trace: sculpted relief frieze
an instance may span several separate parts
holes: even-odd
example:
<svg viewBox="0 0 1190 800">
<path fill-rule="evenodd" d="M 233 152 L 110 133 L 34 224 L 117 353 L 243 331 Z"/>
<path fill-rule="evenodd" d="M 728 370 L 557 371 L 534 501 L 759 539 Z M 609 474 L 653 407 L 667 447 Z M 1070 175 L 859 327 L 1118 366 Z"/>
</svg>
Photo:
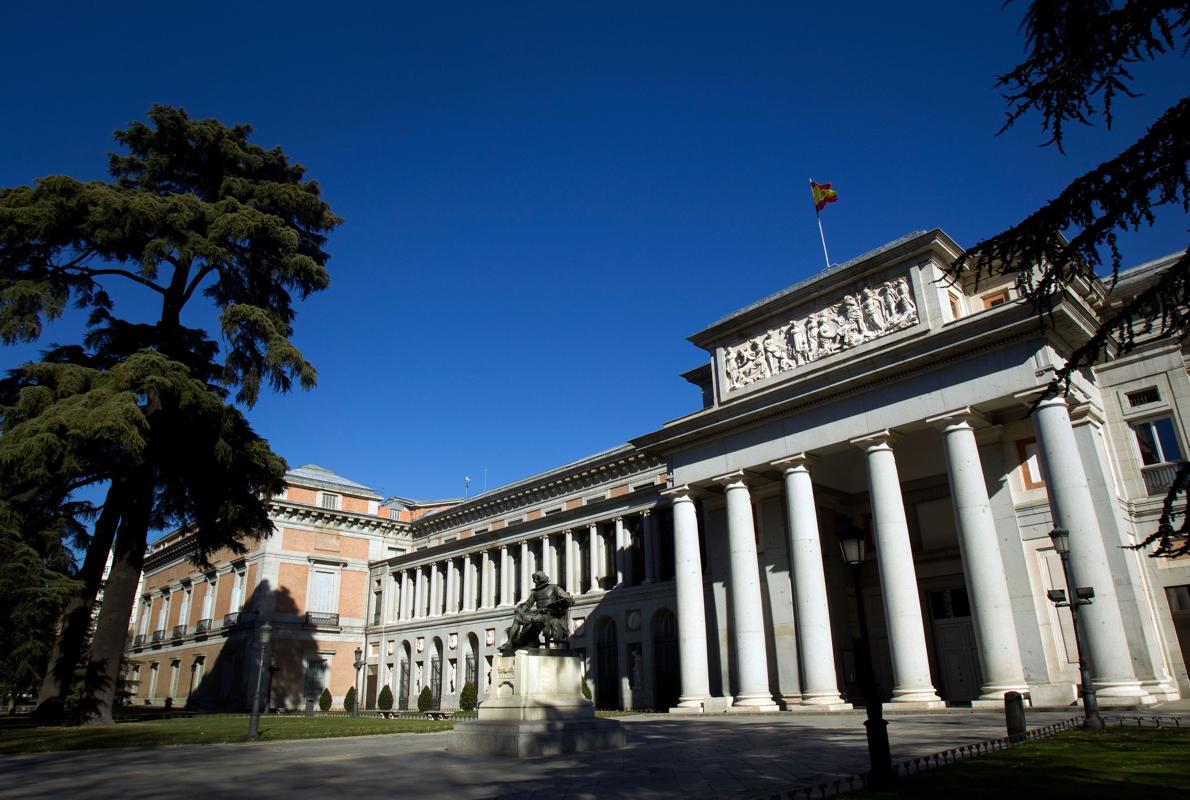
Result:
<svg viewBox="0 0 1190 800">
<path fill-rule="evenodd" d="M 795 319 L 746 339 L 737 345 L 723 349 L 728 390 L 733 391 L 769 377 L 794 370 L 798 367 L 914 325 L 918 322 L 918 312 L 907 277 L 903 276 L 866 286 L 804 317 Z"/>
</svg>

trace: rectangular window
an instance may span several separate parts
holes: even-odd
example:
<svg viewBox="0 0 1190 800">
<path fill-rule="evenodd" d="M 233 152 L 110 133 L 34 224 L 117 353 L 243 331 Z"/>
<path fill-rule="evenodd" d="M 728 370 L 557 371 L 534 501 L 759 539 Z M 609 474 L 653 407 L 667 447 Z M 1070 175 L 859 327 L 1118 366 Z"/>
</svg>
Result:
<svg viewBox="0 0 1190 800">
<path fill-rule="evenodd" d="M 236 571 L 233 586 L 230 611 L 233 613 L 240 611 L 244 603 L 245 592 L 246 588 L 246 571 Z"/>
<path fill-rule="evenodd" d="M 948 292 L 948 297 L 952 318 L 957 320 L 962 317 L 961 304 L 959 296 L 953 292 Z"/>
<path fill-rule="evenodd" d="M 1021 475 L 1023 484 L 1026 489 L 1044 488 L 1045 483 L 1041 474 L 1037 443 L 1035 438 L 1031 437 L 1017 441 L 1018 458 L 1021 465 Z"/>
<path fill-rule="evenodd" d="M 203 599 L 201 619 L 212 619 L 213 605 L 216 589 L 216 582 L 214 578 L 209 578 L 207 582 Z"/>
<path fill-rule="evenodd" d="M 167 594 L 162 597 L 161 604 L 159 608 L 156 629 L 159 630 L 164 630 L 167 623 L 170 604 L 170 596 Z"/>
<path fill-rule="evenodd" d="M 325 687 L 328 663 L 326 659 L 320 655 L 306 657 L 306 671 L 304 684 L 304 697 L 311 699 L 317 699 Z"/>
<path fill-rule="evenodd" d="M 1134 434 L 1142 464 L 1146 466 L 1156 464 L 1178 461 L 1182 459 L 1177 432 L 1170 417 L 1163 417 L 1132 424 Z"/>
<path fill-rule="evenodd" d="M 985 308 L 992 308 L 1008 302 L 1010 298 L 1007 290 L 990 293 L 982 297 Z"/>
<path fill-rule="evenodd" d="M 322 569 L 316 569 L 312 572 L 310 601 L 308 610 L 314 612 L 331 613 L 336 610 L 336 606 L 334 594 L 335 572 Z"/>
<path fill-rule="evenodd" d="M 192 593 L 192 589 L 188 587 L 184 590 L 178 623 L 179 625 L 188 625 L 189 619 L 191 607 Z"/>
<path fill-rule="evenodd" d="M 320 495 L 320 507 L 333 510 L 338 510 L 340 507 L 340 495 L 323 492 Z"/>
<path fill-rule="evenodd" d="M 1133 408 L 1161 401 L 1160 391 L 1155 387 L 1147 387 L 1147 388 L 1127 393 L 1126 395 L 1130 407 Z"/>
</svg>

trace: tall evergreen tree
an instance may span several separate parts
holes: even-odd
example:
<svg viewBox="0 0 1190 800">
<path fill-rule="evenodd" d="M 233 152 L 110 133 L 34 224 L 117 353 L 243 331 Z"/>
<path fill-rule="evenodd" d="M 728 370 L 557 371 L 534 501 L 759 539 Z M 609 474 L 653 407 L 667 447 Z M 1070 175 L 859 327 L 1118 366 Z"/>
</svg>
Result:
<svg viewBox="0 0 1190 800">
<path fill-rule="evenodd" d="M 1183 97 L 1159 116 L 1143 136 L 1120 153 L 1072 182 L 1047 204 L 1011 228 L 974 245 L 953 264 L 954 275 L 970 269 L 977 278 L 1013 272 L 1021 294 L 1031 302 L 1045 325 L 1055 297 L 1063 287 L 1093 280 L 1108 257 L 1113 285 L 1124 258 L 1117 243 L 1120 233 L 1153 225 L 1158 210 L 1169 205 L 1190 212 L 1190 97 Z M 1008 105 L 1004 131 L 1031 112 L 1040 113 L 1048 144 L 1062 151 L 1069 124 L 1091 125 L 1099 116 L 1110 129 L 1117 99 L 1135 96 L 1132 71 L 1134 65 L 1168 55 L 1183 57 L 1190 46 L 1190 5 L 1168 0 L 1032 0 L 1021 24 L 1029 47 L 1025 61 L 998 79 Z M 1092 366 L 1105 354 L 1127 352 L 1155 334 L 1183 342 L 1190 336 L 1190 247 L 1158 279 L 1118 306 L 1106 310 L 1096 333 L 1071 353 L 1052 381 L 1051 392 L 1065 390 L 1075 374 Z M 1190 481 L 1190 465 L 1184 463 L 1167 494 L 1157 530 L 1142 543 L 1159 556 L 1190 555 L 1190 505 L 1184 504 Z M 1020 265 L 1038 265 L 1036 270 L 1020 269 Z"/>
<path fill-rule="evenodd" d="M 38 339 L 45 321 L 62 315 L 70 303 L 93 311 L 87 346 L 69 355 L 97 363 L 101 372 L 133 362 L 149 382 L 134 398 L 144 426 L 143 445 L 111 460 L 110 490 L 103 506 L 115 531 L 114 560 L 91 649 L 84 703 L 88 720 L 109 722 L 116 679 L 149 530 L 180 520 L 195 522 L 203 552 L 271 531 L 262 495 L 278 489 L 285 465 L 225 401 L 225 386 L 241 404 L 253 405 L 264 383 L 279 391 L 314 386 L 315 370 L 292 343 L 294 302 L 328 286 L 326 236 L 339 222 L 313 181 L 278 148 L 268 150 L 249 142 L 251 128 L 192 119 L 181 109 L 158 105 L 149 110 L 149 124 L 135 122 L 115 136 L 127 152 L 109 157 L 110 181 L 81 182 L 63 175 L 0 191 L 0 335 L 6 343 Z M 130 281 L 155 295 L 158 311 L 153 320 L 139 324 L 120 318 L 104 285 L 113 280 Z M 182 325 L 182 311 L 199 293 L 217 308 L 226 349 L 220 355 L 205 336 Z M 75 464 L 81 476 L 97 464 Z"/>
</svg>

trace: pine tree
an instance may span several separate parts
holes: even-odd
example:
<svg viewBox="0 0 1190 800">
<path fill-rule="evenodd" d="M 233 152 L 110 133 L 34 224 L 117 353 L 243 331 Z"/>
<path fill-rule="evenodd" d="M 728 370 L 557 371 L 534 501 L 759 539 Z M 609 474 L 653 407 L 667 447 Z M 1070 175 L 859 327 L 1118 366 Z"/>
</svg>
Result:
<svg viewBox="0 0 1190 800">
<path fill-rule="evenodd" d="M 1116 156 L 1075 180 L 1046 205 L 1011 228 L 974 245 L 952 265 L 952 274 L 971 271 L 976 277 L 1012 273 L 1021 294 L 1033 304 L 1044 326 L 1056 297 L 1064 287 L 1094 280 L 1106 253 L 1110 261 L 1110 283 L 1116 282 L 1123 257 L 1118 245 L 1118 234 L 1153 225 L 1156 211 L 1168 205 L 1190 212 L 1190 97 L 1184 97 L 1164 112 L 1140 139 Z M 1099 115 L 1110 129 L 1117 99 L 1136 96 L 1131 71 L 1134 65 L 1170 54 L 1184 54 L 1190 46 L 1190 8 L 1184 2 L 1085 0 L 1032 0 L 1022 23 L 1029 48 L 1025 61 L 998 79 L 1009 107 L 1002 132 L 1031 112 L 1040 112 L 1047 143 L 1062 152 L 1069 123 L 1091 125 Z M 1070 353 L 1050 384 L 1051 393 L 1067 390 L 1074 375 L 1111 353 L 1124 353 L 1156 335 L 1184 342 L 1190 335 L 1190 247 L 1158 279 L 1121 305 L 1106 310 L 1096 332 Z M 1190 555 L 1190 505 L 1183 505 L 1180 525 L 1175 528 L 1179 497 L 1190 485 L 1190 462 L 1183 464 L 1166 497 L 1158 528 L 1141 546 L 1155 545 L 1153 556 Z M 1076 231 L 1068 240 L 1062 233 L 1067 230 Z M 1021 265 L 1038 265 L 1036 269 L 1020 269 Z"/>
<path fill-rule="evenodd" d="M 386 684 L 382 689 L 377 699 L 377 708 L 383 711 L 390 711 L 394 703 L 394 698 L 391 688 Z"/>
<path fill-rule="evenodd" d="M 110 480 L 104 511 L 110 508 L 115 554 L 91 651 L 85 695 L 87 719 L 109 723 L 116 676 L 149 530 L 181 520 L 193 522 L 203 551 L 272 531 L 261 495 L 277 488 L 284 465 L 226 401 L 228 389 L 241 404 L 253 405 L 264 383 L 278 391 L 314 386 L 315 370 L 292 344 L 294 301 L 328 287 L 326 234 L 341 222 L 321 198 L 318 186 L 278 148 L 267 150 L 248 141 L 251 128 L 192 119 L 181 109 L 156 105 L 149 113 L 150 124 L 135 122 L 115 136 L 127 152 L 109 157 L 110 181 L 81 182 L 63 175 L 0 191 L 0 337 L 7 343 L 37 340 L 46 320 L 60 317 L 71 304 L 91 311 L 91 332 L 84 344 L 58 352 L 46 362 L 93 362 L 101 373 L 136 357 L 156 380 L 131 403 L 144 425 L 141 445 L 118 447 L 105 475 L 98 459 L 60 464 L 57 479 L 77 485 Z M 109 281 L 129 281 L 155 296 L 158 310 L 152 323 L 137 324 L 120 318 L 105 287 Z M 204 333 L 181 325 L 181 312 L 199 293 L 217 308 L 226 349 L 222 354 Z M 86 416 L 91 408 L 62 399 L 39 413 Z M 85 579 L 78 605 L 85 606 L 90 585 Z"/>
<path fill-rule="evenodd" d="M 356 702 L 356 690 L 352 686 L 344 696 L 343 705 L 344 710 L 350 712 L 354 709 Z"/>
</svg>

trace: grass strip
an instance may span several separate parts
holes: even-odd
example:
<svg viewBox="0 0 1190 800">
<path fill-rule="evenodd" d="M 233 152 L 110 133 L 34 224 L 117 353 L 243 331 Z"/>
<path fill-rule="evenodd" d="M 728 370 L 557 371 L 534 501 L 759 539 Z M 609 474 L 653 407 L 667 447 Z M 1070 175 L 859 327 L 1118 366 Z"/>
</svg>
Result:
<svg viewBox="0 0 1190 800">
<path fill-rule="evenodd" d="M 66 750 L 246 742 L 247 737 L 248 715 L 201 715 L 189 718 L 126 722 L 100 727 L 55 726 L 45 727 L 0 726 L 0 754 L 46 752 Z M 261 716 L 258 742 L 386 734 L 435 732 L 449 730 L 454 726 L 452 721 L 414 720 L 394 720 L 342 717 Z"/>
<path fill-rule="evenodd" d="M 1150 800 L 1190 797 L 1190 729 L 1111 728 L 1099 733 L 1075 730 L 903 778 L 898 791 L 880 792 L 870 790 L 841 796 L 864 800 L 895 798 L 968 800 L 1041 797 L 1047 800 L 1086 800 L 1090 798 L 1143 798 Z"/>
</svg>

